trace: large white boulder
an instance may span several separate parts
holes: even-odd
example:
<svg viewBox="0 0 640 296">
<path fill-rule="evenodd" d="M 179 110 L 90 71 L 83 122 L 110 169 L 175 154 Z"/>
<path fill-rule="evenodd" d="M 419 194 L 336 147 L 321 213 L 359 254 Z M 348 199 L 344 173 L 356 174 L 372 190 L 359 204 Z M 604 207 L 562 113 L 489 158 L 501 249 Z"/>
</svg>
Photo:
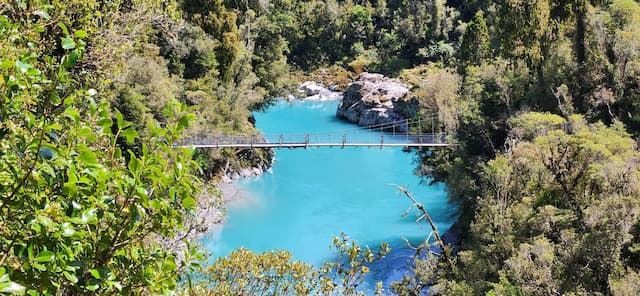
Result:
<svg viewBox="0 0 640 296">
<path fill-rule="evenodd" d="M 388 78 L 381 74 L 371 73 L 362 73 L 357 80 L 348 86 L 343 93 L 343 98 L 336 113 L 337 117 L 353 122 L 365 127 L 374 125 L 387 124 L 405 121 L 405 123 L 401 124 L 396 127 L 396 132 L 407 132 L 406 119 L 413 117 L 418 107 L 417 101 L 410 98 L 409 88 L 402 83 L 398 79 Z"/>
<path fill-rule="evenodd" d="M 298 91 L 299 95 L 303 97 L 302 100 L 323 101 L 338 100 L 342 99 L 342 93 L 333 91 L 325 87 L 321 84 L 316 82 L 310 81 L 306 81 L 299 86 Z"/>
</svg>

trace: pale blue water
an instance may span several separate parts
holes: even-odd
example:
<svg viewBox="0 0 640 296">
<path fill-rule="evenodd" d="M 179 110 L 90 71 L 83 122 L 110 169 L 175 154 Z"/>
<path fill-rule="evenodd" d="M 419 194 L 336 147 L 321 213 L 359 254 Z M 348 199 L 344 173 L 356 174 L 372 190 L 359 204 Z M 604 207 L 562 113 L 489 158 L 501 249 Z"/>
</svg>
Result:
<svg viewBox="0 0 640 296">
<path fill-rule="evenodd" d="M 276 150 L 275 161 L 272 172 L 259 177 L 236 181 L 237 185 L 250 196 L 247 200 L 229 205 L 228 220 L 222 229 L 213 232 L 203 239 L 204 246 L 217 257 L 226 255 L 241 246 L 257 252 L 278 249 L 289 250 L 297 259 L 316 264 L 332 259 L 333 254 L 329 248 L 333 237 L 343 232 L 362 245 L 376 247 L 383 241 L 391 243 L 393 252 L 384 263 L 374 267 L 373 280 L 397 279 L 409 253 L 402 242 L 402 236 L 414 242 L 422 240 L 431 231 L 427 224 L 415 224 L 415 211 L 403 218 L 402 214 L 411 203 L 390 184 L 406 186 L 427 208 L 442 234 L 455 220 L 456 207 L 447 201 L 446 187 L 442 185 L 430 186 L 420 183 L 420 178 L 413 174 L 415 153 L 403 152 L 401 148 L 335 148 L 284 149 Z M 286 102 L 282 101 L 264 112 L 255 114 L 258 129 L 267 134 L 321 132 L 351 130 L 357 126 L 336 119 L 335 114 L 338 102 Z M 379 137 L 379 133 L 372 133 L 372 137 Z M 368 133 L 363 129 L 359 133 Z"/>
</svg>

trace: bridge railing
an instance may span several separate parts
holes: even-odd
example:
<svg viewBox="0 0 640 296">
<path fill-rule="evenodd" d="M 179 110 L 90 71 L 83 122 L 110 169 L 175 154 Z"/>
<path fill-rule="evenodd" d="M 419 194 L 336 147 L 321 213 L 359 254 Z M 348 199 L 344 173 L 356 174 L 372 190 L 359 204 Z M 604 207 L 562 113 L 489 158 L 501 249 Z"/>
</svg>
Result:
<svg viewBox="0 0 640 296">
<path fill-rule="evenodd" d="M 334 145 L 351 145 L 355 144 L 362 145 L 406 144 L 442 144 L 446 143 L 446 135 L 441 133 L 409 134 L 376 133 L 368 132 L 348 132 L 343 133 L 318 133 L 296 134 L 277 134 L 248 136 L 244 135 L 229 135 L 207 136 L 184 138 L 178 145 L 183 146 L 242 146 L 262 144 L 269 144 L 274 147 L 294 144 L 298 145 L 302 144 L 307 145 L 311 144 Z"/>
</svg>

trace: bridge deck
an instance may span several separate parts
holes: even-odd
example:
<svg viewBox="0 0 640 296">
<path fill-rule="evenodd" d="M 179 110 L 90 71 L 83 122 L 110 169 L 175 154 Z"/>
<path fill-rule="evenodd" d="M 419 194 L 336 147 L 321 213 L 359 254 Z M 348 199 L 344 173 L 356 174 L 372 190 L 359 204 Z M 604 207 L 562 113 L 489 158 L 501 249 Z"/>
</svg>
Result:
<svg viewBox="0 0 640 296">
<path fill-rule="evenodd" d="M 184 139 L 176 146 L 181 147 L 206 148 L 296 148 L 319 147 L 445 147 L 450 145 L 446 142 L 446 136 L 442 134 L 376 134 L 372 133 L 362 134 L 354 134 L 344 133 L 340 134 L 330 133 L 325 134 L 299 134 L 295 135 L 289 134 L 266 136 L 212 136 L 188 138 Z"/>
<path fill-rule="evenodd" d="M 184 144 L 177 147 L 207 148 L 295 148 L 318 147 L 417 147 L 444 147 L 449 146 L 449 144 L 443 143 L 343 143 L 281 143 L 257 143 L 253 144 L 194 144 L 192 145 Z"/>
</svg>

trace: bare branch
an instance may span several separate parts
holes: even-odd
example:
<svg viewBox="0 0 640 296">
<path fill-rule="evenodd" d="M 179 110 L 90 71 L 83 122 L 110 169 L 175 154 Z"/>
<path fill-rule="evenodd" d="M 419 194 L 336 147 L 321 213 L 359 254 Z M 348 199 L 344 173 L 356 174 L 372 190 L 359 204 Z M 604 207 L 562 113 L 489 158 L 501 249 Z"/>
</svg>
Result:
<svg viewBox="0 0 640 296">
<path fill-rule="evenodd" d="M 405 237 L 400 238 L 404 241 L 409 248 L 414 250 L 416 251 L 420 249 L 421 248 L 413 247 L 411 244 Z"/>
<path fill-rule="evenodd" d="M 440 236 L 436 226 L 424 206 L 414 198 L 412 194 L 404 187 L 396 185 L 393 185 L 411 201 L 413 206 L 414 206 L 423 214 L 418 218 L 417 222 L 423 219 L 425 219 L 429 224 L 431 226 L 432 232 L 429 236 L 426 244 L 428 247 L 428 240 L 433 236 L 435 240 L 435 244 L 440 248 L 440 256 L 448 263 L 451 268 L 453 268 L 453 264 L 445 250 L 445 245 Z M 435 254 L 430 249 L 429 252 Z M 407 241 L 406 239 L 403 240 Z"/>
</svg>

